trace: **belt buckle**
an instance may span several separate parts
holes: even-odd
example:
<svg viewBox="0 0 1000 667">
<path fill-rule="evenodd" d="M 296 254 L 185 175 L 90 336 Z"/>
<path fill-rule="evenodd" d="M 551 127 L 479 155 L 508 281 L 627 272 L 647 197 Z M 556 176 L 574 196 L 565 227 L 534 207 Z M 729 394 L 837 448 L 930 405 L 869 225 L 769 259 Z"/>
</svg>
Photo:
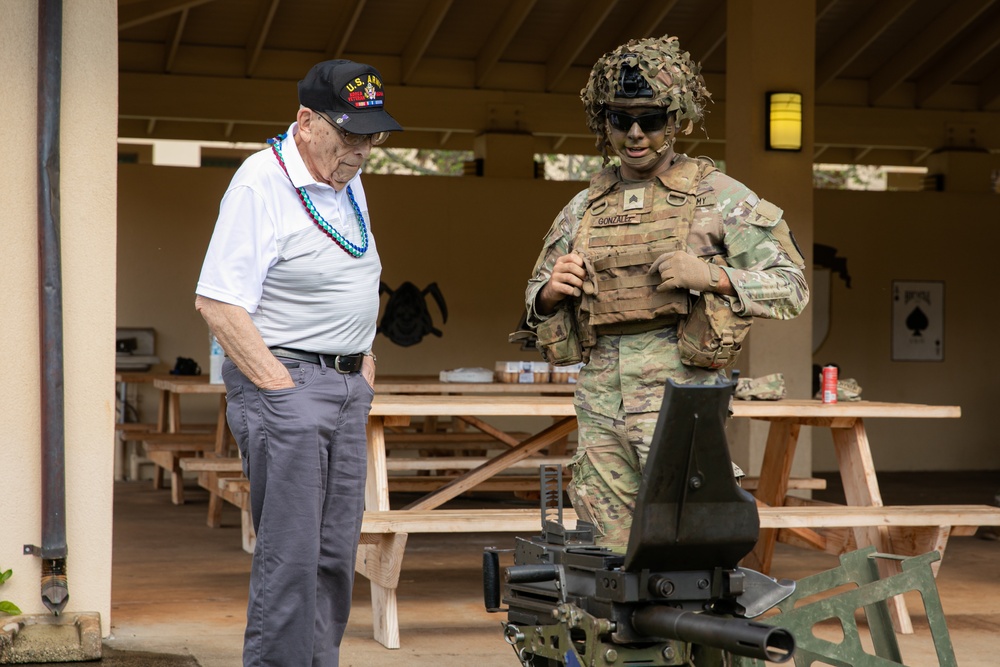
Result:
<svg viewBox="0 0 1000 667">
<path fill-rule="evenodd" d="M 335 360 L 334 367 L 337 372 L 343 374 L 348 374 L 354 371 L 350 369 L 346 369 L 346 370 L 341 367 L 342 360 L 344 360 L 347 355 L 336 355 Z"/>
</svg>

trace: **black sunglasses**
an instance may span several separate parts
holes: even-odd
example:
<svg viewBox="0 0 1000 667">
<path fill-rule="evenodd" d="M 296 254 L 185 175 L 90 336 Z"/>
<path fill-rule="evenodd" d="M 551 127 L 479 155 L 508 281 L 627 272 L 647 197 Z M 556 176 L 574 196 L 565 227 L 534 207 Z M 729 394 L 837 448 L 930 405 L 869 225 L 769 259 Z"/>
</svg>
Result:
<svg viewBox="0 0 1000 667">
<path fill-rule="evenodd" d="M 638 124 L 640 129 L 644 133 L 658 132 L 664 129 L 670 117 L 669 112 L 664 111 L 660 111 L 648 113 L 637 116 L 633 116 L 620 111 L 606 110 L 606 116 L 611 126 L 615 129 L 622 132 L 628 132 L 631 128 L 633 124 Z"/>
</svg>

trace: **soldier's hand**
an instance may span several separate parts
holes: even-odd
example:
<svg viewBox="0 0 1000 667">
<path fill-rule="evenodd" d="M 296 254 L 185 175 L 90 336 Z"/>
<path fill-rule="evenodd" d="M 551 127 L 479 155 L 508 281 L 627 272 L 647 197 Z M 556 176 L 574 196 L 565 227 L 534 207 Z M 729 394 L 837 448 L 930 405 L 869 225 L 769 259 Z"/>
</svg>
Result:
<svg viewBox="0 0 1000 667">
<path fill-rule="evenodd" d="M 649 271 L 650 275 L 659 273 L 662 282 L 657 288 L 658 292 L 677 289 L 686 289 L 700 292 L 707 291 L 716 291 L 722 272 L 720 268 L 684 251 L 676 251 L 662 254 L 653 263 Z"/>
<path fill-rule="evenodd" d="M 583 283 L 587 276 L 583 258 L 577 254 L 572 253 L 562 256 L 557 259 L 553 267 L 550 279 L 540 291 L 538 297 L 539 310 L 544 314 L 552 312 L 560 301 L 570 296 L 580 296 Z"/>
</svg>

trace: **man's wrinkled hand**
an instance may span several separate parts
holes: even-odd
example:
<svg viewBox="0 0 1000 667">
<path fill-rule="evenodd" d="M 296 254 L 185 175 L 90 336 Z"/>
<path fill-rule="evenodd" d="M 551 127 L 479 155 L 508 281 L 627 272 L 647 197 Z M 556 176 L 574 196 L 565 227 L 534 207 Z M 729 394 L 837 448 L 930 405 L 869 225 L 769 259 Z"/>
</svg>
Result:
<svg viewBox="0 0 1000 667">
<path fill-rule="evenodd" d="M 658 272 L 662 282 L 657 288 L 658 292 L 679 289 L 693 290 L 698 292 L 713 291 L 718 287 L 721 269 L 684 251 L 676 251 L 662 254 L 653 263 L 649 271 L 650 276 Z"/>
</svg>

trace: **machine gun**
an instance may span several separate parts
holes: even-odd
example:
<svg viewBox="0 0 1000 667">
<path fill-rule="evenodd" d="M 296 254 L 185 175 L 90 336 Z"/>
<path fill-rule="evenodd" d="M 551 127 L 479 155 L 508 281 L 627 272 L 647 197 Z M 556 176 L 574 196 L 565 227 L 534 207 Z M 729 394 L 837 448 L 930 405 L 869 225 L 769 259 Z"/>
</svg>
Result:
<svg viewBox="0 0 1000 667">
<path fill-rule="evenodd" d="M 940 667 L 956 666 L 931 566 L 940 556 L 936 551 L 909 559 L 877 553 L 871 548 L 841 555 L 841 566 L 794 582 L 775 579 L 737 565 L 759 539 L 759 517 L 754 498 L 735 483 L 724 429 L 737 377 L 729 384 L 710 386 L 667 385 L 637 500 L 626 554 L 595 545 L 595 526 L 579 520 L 573 529 L 563 523 L 562 476 L 557 466 L 542 467 L 542 533 L 529 539 L 517 537 L 514 550 L 487 548 L 483 556 L 484 598 L 487 611 L 507 613 L 503 634 L 523 667 L 607 667 L 681 665 L 704 667 L 763 667 L 763 661 L 785 662 L 793 658 L 797 665 L 827 664 L 839 667 L 883 667 L 903 664 L 885 600 L 910 590 L 920 591 Z M 874 558 L 901 560 L 901 573 L 881 579 Z M 817 626 L 834 618 L 843 631 L 838 639 L 825 638 Z M 500 554 L 513 551 L 513 565 L 500 568 Z M 864 611 L 865 630 L 858 624 L 858 611 Z M 862 641 L 863 634 L 874 648 L 874 656 Z"/>
<path fill-rule="evenodd" d="M 737 565 L 758 539 L 759 521 L 754 498 L 735 483 L 724 429 L 735 383 L 715 386 L 681 386 L 668 383 L 639 493 L 627 550 L 624 556 L 594 544 L 594 526 L 580 520 L 572 530 L 562 525 L 562 488 L 553 491 L 549 478 L 558 484 L 562 476 L 543 469 L 543 533 L 531 539 L 517 538 L 513 564 L 503 570 L 502 602 L 507 605 L 506 637 L 525 667 L 568 665 L 722 665 L 726 653 L 782 663 L 792 657 L 796 641 L 787 630 L 751 620 L 793 593 L 794 581 L 779 581 Z M 488 611 L 501 611 L 500 549 L 484 551 L 484 597 Z"/>
</svg>

